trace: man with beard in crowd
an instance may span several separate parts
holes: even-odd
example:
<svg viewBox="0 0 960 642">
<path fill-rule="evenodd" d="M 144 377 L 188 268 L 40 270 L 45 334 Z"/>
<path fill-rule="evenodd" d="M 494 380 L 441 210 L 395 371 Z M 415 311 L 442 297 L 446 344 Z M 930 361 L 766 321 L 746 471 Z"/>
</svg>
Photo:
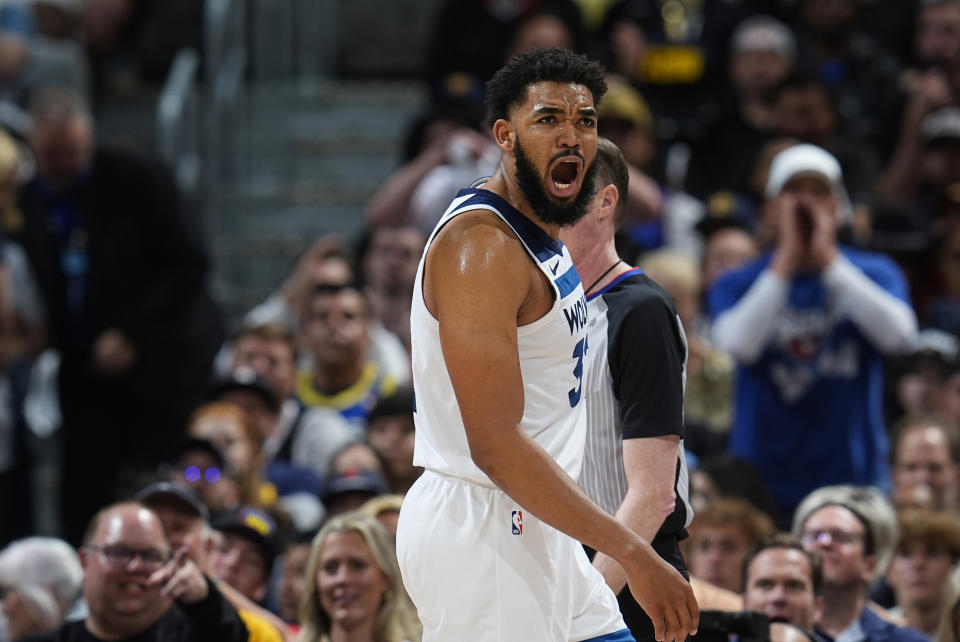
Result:
<svg viewBox="0 0 960 642">
<path fill-rule="evenodd" d="M 615 598 L 576 540 L 610 556 L 624 567 L 631 591 L 655 624 L 657 639 L 671 642 L 695 633 L 699 611 L 688 584 L 642 538 L 588 499 L 574 481 L 580 470 L 586 427 L 581 390 L 584 351 L 588 349 L 583 286 L 558 233 L 582 217 L 591 198 L 597 149 L 597 104 L 606 89 L 601 66 L 566 50 L 540 49 L 516 56 L 487 83 L 492 132 L 503 155 L 496 173 L 477 187 L 461 191 L 446 212 L 426 248 L 415 283 L 411 327 L 416 427 L 415 463 L 426 469 L 405 498 L 398 526 L 398 555 L 405 585 L 418 608 L 426 640 L 633 640 L 619 613 Z"/>
</svg>

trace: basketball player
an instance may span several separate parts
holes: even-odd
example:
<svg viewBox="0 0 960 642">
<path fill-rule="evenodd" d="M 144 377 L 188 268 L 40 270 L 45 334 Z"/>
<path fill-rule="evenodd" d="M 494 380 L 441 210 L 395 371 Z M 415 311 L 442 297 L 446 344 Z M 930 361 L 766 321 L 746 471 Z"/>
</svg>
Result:
<svg viewBox="0 0 960 642">
<path fill-rule="evenodd" d="M 441 219 L 426 248 L 416 281 L 411 318 L 416 428 L 415 463 L 426 470 L 405 498 L 398 526 L 398 553 L 405 585 L 417 605 L 426 640 L 537 641 L 631 640 L 612 594 L 575 539 L 607 554 L 623 566 L 632 592 L 654 622 L 657 640 L 678 641 L 695 632 L 699 609 L 681 574 L 660 559 L 645 540 L 590 501 L 576 485 L 586 435 L 581 387 L 584 350 L 589 350 L 583 289 L 568 252 L 558 240 L 560 227 L 573 224 L 583 213 L 592 193 L 592 164 L 597 150 L 596 105 L 605 90 L 602 67 L 568 51 L 550 48 L 519 55 L 493 76 L 487 88 L 494 137 L 503 154 L 497 172 L 478 187 L 461 191 Z"/>
<path fill-rule="evenodd" d="M 577 224 L 560 233 L 586 286 L 590 348 L 586 355 L 582 394 L 586 396 L 587 438 L 580 484 L 590 498 L 650 542 L 656 552 L 685 576 L 687 571 L 677 543 L 693 515 L 688 498 L 688 475 L 681 448 L 686 338 L 670 296 L 640 270 L 625 263 L 617 254 L 614 235 L 625 214 L 629 171 L 622 153 L 611 141 L 599 139 L 596 161 L 595 194 L 586 214 Z M 630 594 L 621 565 L 602 552 L 594 557 L 594 564 L 617 595 L 622 614 L 634 637 L 641 642 L 654 640 L 654 626 Z"/>
</svg>

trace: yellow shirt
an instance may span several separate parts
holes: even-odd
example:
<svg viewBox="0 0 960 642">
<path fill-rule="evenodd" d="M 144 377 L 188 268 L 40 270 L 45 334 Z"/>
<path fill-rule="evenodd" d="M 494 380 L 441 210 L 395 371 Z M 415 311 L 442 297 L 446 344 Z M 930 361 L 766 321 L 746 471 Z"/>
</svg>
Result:
<svg viewBox="0 0 960 642">
<path fill-rule="evenodd" d="M 244 610 L 239 610 L 238 612 L 248 631 L 248 642 L 284 642 L 284 638 L 280 631 L 263 617 L 250 611 Z"/>
</svg>

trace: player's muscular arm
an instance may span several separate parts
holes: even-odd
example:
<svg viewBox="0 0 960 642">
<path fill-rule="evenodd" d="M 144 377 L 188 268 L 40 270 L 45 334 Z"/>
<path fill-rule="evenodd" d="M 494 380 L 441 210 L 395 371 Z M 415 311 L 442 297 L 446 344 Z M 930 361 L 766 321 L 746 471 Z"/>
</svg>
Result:
<svg viewBox="0 0 960 642">
<path fill-rule="evenodd" d="M 474 461 L 500 488 L 539 519 L 619 561 L 626 570 L 634 596 L 654 622 L 658 639 L 682 640 L 697 629 L 698 608 L 690 588 L 675 570 L 661 560 L 647 543 L 591 502 L 560 466 L 520 428 L 524 402 L 517 344 L 517 319 L 523 316 L 524 306 L 538 299 L 536 289 L 538 276 L 519 242 L 490 216 L 465 214 L 438 235 L 428 254 L 424 287 L 426 303 L 438 320 L 444 358 L 457 398 Z"/>
</svg>

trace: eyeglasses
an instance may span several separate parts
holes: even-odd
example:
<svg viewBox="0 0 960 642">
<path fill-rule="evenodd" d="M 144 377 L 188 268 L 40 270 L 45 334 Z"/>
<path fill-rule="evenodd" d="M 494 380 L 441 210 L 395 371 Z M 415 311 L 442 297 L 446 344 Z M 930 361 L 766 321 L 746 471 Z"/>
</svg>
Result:
<svg viewBox="0 0 960 642">
<path fill-rule="evenodd" d="M 817 543 L 825 546 L 834 543 L 841 545 L 849 545 L 864 539 L 864 535 L 859 533 L 853 533 L 844 531 L 821 529 L 823 530 L 808 531 L 803 533 L 801 537 L 801 542 L 803 546 L 808 548 Z"/>
<path fill-rule="evenodd" d="M 127 568 L 135 558 L 139 558 L 141 564 L 144 569 L 150 572 L 157 570 L 169 561 L 170 557 L 169 552 L 152 549 L 139 550 L 120 545 L 111 545 L 109 546 L 87 546 L 88 549 L 99 552 L 110 565 L 120 568 Z"/>
</svg>

